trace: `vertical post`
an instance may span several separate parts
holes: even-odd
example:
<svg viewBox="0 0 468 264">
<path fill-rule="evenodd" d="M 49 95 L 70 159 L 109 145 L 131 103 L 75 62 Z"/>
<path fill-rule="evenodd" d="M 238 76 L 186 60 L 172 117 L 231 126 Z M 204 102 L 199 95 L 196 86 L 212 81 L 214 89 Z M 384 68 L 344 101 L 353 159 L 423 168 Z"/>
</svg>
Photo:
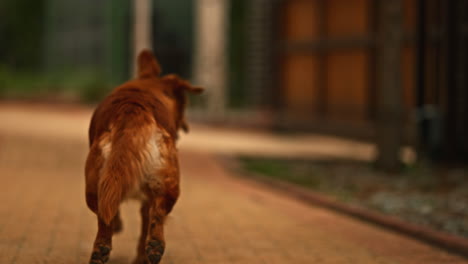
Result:
<svg viewBox="0 0 468 264">
<path fill-rule="evenodd" d="M 387 171 L 397 171 L 400 167 L 399 151 L 402 138 L 402 98 L 401 75 L 401 57 L 402 35 L 402 0 L 381 0 L 379 3 L 379 17 L 378 50 L 378 84 L 377 107 L 378 111 L 377 122 L 377 146 L 378 150 L 377 165 L 379 168 Z"/>
<path fill-rule="evenodd" d="M 272 23 L 275 1 L 273 0 L 248 0 L 247 32 L 248 36 L 248 48 L 247 52 L 248 60 L 247 67 L 248 89 L 248 97 L 251 104 L 257 107 L 265 107 L 270 98 L 269 90 L 273 85 L 271 76 L 273 63 L 272 58 L 274 50 Z"/>
<path fill-rule="evenodd" d="M 133 28 L 133 50 L 132 54 L 133 70 L 133 75 L 137 74 L 136 73 L 136 59 L 139 53 L 144 49 L 151 49 L 151 29 L 151 19 L 152 9 L 151 0 L 133 0 L 133 9 L 134 13 L 133 18 L 134 23 Z"/>
<path fill-rule="evenodd" d="M 317 53 L 318 67 L 317 69 L 318 73 L 317 84 L 318 94 L 315 102 L 316 108 L 310 110 L 318 113 L 317 114 L 322 118 L 325 118 L 327 112 L 328 104 L 328 96 L 327 92 L 328 88 L 328 54 L 326 49 L 320 48 Z M 328 19 L 327 8 L 328 2 L 325 0 L 318 0 L 318 12 L 315 13 L 318 15 L 319 31 L 319 39 L 324 41 L 327 37 L 327 29 Z"/>
<path fill-rule="evenodd" d="M 455 74 L 457 70 L 456 66 L 457 57 L 459 56 L 457 53 L 457 27 L 456 18 L 457 8 L 456 3 L 459 1 L 446 1 L 445 6 L 445 45 L 444 50 L 445 48 L 445 86 L 446 92 L 445 101 L 444 126 L 443 159 L 450 159 L 456 156 L 457 142 L 456 138 L 457 124 L 456 116 L 457 116 L 456 105 L 458 94 Z"/>
<path fill-rule="evenodd" d="M 106 22 L 107 39 L 106 46 L 107 57 L 106 64 L 108 79 L 113 86 L 121 83 L 128 79 L 130 73 L 128 64 L 129 56 L 128 58 L 130 44 L 129 39 L 130 35 L 126 27 L 127 23 L 129 23 L 130 11 L 129 12 L 130 3 L 126 0 L 114 0 L 107 3 Z"/>
<path fill-rule="evenodd" d="M 427 150 L 426 146 L 428 142 L 428 121 L 424 114 L 426 85 L 425 86 L 426 52 L 426 0 L 418 0 L 417 3 L 417 19 L 416 42 L 417 45 L 416 50 L 416 98 L 418 130 L 418 141 L 419 155 L 423 155 Z"/>
<path fill-rule="evenodd" d="M 228 0 L 197 0 L 195 9 L 196 11 L 196 28 L 195 32 L 196 36 L 194 74 L 196 83 L 205 87 L 207 92 L 207 100 L 206 111 L 210 118 L 216 120 L 223 120 L 226 110 L 227 60 L 227 43 L 226 38 L 227 34 L 228 8 L 229 4 Z"/>
<path fill-rule="evenodd" d="M 467 92 L 468 80 L 467 76 L 468 72 L 468 34 L 467 30 L 468 26 L 468 22 L 467 18 L 468 12 L 468 0 L 458 0 L 456 8 L 456 21 L 457 25 L 456 32 L 456 66 L 455 74 L 457 94 L 456 101 L 456 121 L 457 126 L 455 131 L 456 135 L 457 145 L 458 146 L 456 155 L 459 160 L 466 159 L 468 154 L 468 141 L 466 138 L 468 131 L 468 90 Z"/>
<path fill-rule="evenodd" d="M 244 0 L 247 5 L 246 33 L 247 37 L 246 53 L 247 57 L 246 69 L 247 85 L 247 98 L 251 107 L 264 110 L 277 111 L 281 104 L 281 92 L 279 88 L 280 82 L 278 61 L 280 57 L 279 53 L 280 49 L 280 44 L 278 40 L 282 33 L 280 21 L 281 12 L 280 14 L 281 7 L 285 4 L 283 0 Z"/>
</svg>

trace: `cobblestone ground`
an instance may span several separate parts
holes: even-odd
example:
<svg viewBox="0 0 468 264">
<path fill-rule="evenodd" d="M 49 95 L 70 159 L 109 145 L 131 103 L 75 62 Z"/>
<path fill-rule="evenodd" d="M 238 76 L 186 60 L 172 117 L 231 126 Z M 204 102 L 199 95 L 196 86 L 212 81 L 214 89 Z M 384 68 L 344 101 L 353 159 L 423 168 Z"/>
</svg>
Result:
<svg viewBox="0 0 468 264">
<path fill-rule="evenodd" d="M 162 263 L 184 264 L 265 263 L 324 263 L 398 263 L 419 264 L 468 263 L 466 260 L 412 239 L 324 209 L 312 207 L 233 176 L 221 167 L 210 152 L 181 148 L 181 161 L 183 177 L 182 196 L 168 222 L 166 228 L 168 248 Z M 0 107 L 0 263 L 55 263 L 62 264 L 87 263 L 96 229 L 95 216 L 85 207 L 83 165 L 87 150 L 86 130 L 90 112 L 86 110 L 41 108 L 20 109 L 13 107 Z M 130 202 L 123 205 L 124 232 L 115 237 L 110 263 L 117 264 L 129 263 L 134 257 L 139 230 L 138 205 Z"/>
</svg>

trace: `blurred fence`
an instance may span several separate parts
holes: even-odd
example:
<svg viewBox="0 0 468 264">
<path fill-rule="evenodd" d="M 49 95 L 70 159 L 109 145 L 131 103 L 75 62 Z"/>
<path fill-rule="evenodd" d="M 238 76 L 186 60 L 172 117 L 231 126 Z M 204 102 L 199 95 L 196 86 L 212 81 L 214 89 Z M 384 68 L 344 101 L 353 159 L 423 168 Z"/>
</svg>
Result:
<svg viewBox="0 0 468 264">
<path fill-rule="evenodd" d="M 435 152 L 468 153 L 468 142 L 463 135 L 468 134 L 466 81 L 467 71 L 467 0 L 390 0 L 398 6 L 396 23 L 382 18 L 380 6 L 388 1 L 374 0 L 158 0 L 152 2 L 151 32 L 152 46 L 166 73 L 173 72 L 206 86 L 207 91 L 203 99 L 195 102 L 200 111 L 193 114 L 201 119 L 237 123 L 258 124 L 295 130 L 301 129 L 355 136 L 368 139 L 374 138 L 376 122 L 386 102 L 383 89 L 392 89 L 396 96 L 395 112 L 406 142 L 414 143 L 418 140 Z M 0 4 L 0 98 L 41 98 L 49 96 L 76 100 L 97 101 L 115 85 L 131 77 L 134 17 L 133 2 L 122 0 L 104 0 L 96 2 L 89 0 L 3 0 Z M 388 63 L 379 63 L 386 43 L 381 41 L 387 24 L 402 38 L 393 45 L 399 50 L 395 58 L 397 67 L 390 67 Z M 381 75 L 390 72 L 401 81 L 384 88 Z"/>
<path fill-rule="evenodd" d="M 131 77 L 133 10 L 132 1 L 118 0 L 105 0 L 96 2 L 89 0 L 40 0 L 36 1 L 24 0 L 6 0 L 0 3 L 0 14 L 2 21 L 0 28 L 0 97 L 9 98 L 33 98 L 56 97 L 69 100 L 97 101 L 107 93 L 112 86 L 122 82 Z M 177 72 L 188 78 L 191 72 L 192 18 L 191 0 L 185 1 L 186 5 L 179 5 L 181 1 L 176 2 L 161 0 L 154 7 L 152 21 L 154 25 L 152 35 L 155 51 L 164 66 L 165 72 Z"/>
</svg>

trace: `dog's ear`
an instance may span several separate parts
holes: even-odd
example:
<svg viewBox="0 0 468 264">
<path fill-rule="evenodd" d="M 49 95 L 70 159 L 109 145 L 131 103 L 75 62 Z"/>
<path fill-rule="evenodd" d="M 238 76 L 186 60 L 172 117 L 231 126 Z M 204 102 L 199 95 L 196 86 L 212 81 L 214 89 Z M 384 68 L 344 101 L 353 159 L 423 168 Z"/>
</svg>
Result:
<svg viewBox="0 0 468 264">
<path fill-rule="evenodd" d="M 150 50 L 143 50 L 139 55 L 137 60 L 138 62 L 138 78 L 143 79 L 148 78 L 155 77 L 159 76 L 161 72 L 161 68 L 158 62 L 153 54 Z"/>
<path fill-rule="evenodd" d="M 197 94 L 201 93 L 204 89 L 200 87 L 193 86 L 187 81 L 181 78 L 175 74 L 170 74 L 162 77 L 162 81 L 166 83 L 167 87 L 165 92 L 173 97 L 178 103 L 178 109 L 180 117 L 178 121 L 178 127 L 182 129 L 186 133 L 190 130 L 184 114 L 185 108 L 187 104 L 187 97 L 186 92 L 189 92 Z"/>
<path fill-rule="evenodd" d="M 189 127 L 187 121 L 186 122 L 185 117 L 181 122 L 181 127 L 184 132 L 187 133 L 189 132 Z"/>
<path fill-rule="evenodd" d="M 189 85 L 185 87 L 186 91 L 196 94 L 201 94 L 204 90 L 204 88 L 197 86 L 193 86 L 189 84 Z"/>
<path fill-rule="evenodd" d="M 194 86 L 187 81 L 179 77 L 178 75 L 174 74 L 170 74 L 165 76 L 161 79 L 166 82 L 171 84 L 171 86 L 175 89 L 181 89 L 184 91 L 190 92 L 195 94 L 199 94 L 203 92 L 204 88 L 198 86 Z"/>
</svg>

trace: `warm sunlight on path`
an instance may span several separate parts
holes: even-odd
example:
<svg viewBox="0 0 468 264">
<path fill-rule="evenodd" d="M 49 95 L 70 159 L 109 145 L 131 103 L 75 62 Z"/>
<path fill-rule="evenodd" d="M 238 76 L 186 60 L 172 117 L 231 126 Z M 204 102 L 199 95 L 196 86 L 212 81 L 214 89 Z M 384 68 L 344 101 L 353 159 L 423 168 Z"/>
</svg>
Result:
<svg viewBox="0 0 468 264">
<path fill-rule="evenodd" d="M 202 149 L 207 136 L 216 137 L 216 130 L 194 127 L 193 139 L 187 134 L 181 143 L 181 160 L 183 179 L 182 196 L 167 224 L 167 251 L 161 263 L 172 264 L 220 264 L 295 263 L 306 264 L 373 263 L 416 264 L 468 263 L 463 259 L 412 239 L 336 213 L 307 205 L 233 176 L 219 165 L 213 153 L 220 146 L 214 143 L 210 148 Z M 14 106 L 0 107 L 0 202 L 0 263 L 38 263 L 77 264 L 87 263 L 96 229 L 95 217 L 86 207 L 84 200 L 84 184 L 83 167 L 87 149 L 86 132 L 90 113 L 88 109 L 40 107 L 22 109 Z M 129 203 L 123 207 L 124 232 L 115 237 L 110 264 L 129 264 L 134 255 L 139 231 L 139 221 L 137 204 Z"/>
</svg>

